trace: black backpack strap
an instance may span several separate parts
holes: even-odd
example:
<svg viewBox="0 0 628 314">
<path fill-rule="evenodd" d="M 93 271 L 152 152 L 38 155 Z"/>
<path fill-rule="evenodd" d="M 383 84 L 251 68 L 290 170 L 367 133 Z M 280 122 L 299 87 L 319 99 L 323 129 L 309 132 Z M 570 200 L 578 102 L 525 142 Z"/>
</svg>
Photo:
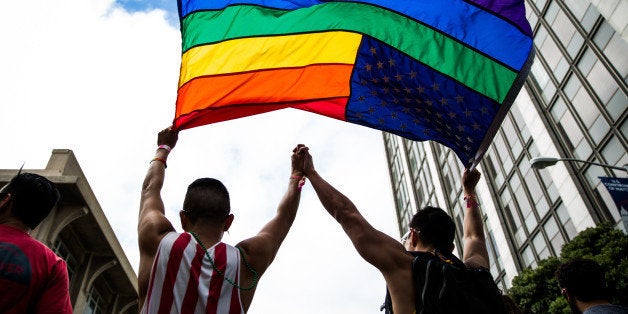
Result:
<svg viewBox="0 0 628 314">
<path fill-rule="evenodd" d="M 386 295 L 385 299 L 384 304 L 381 305 L 380 310 L 381 311 L 386 311 L 383 313 L 388 314 L 393 314 L 392 303 L 391 297 L 389 291 L 387 287 L 386 291 Z"/>
</svg>

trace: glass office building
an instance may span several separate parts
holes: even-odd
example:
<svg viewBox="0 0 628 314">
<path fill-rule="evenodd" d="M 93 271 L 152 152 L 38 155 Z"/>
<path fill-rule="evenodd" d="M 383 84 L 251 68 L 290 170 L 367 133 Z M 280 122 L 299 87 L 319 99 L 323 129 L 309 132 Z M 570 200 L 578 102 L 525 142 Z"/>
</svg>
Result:
<svg viewBox="0 0 628 314">
<path fill-rule="evenodd" d="M 536 266 L 539 260 L 560 254 L 561 247 L 583 229 L 609 220 L 624 229 L 618 209 L 598 177 L 626 177 L 626 172 L 582 163 L 562 162 L 542 170 L 531 169 L 530 159 L 541 156 L 577 159 L 617 166 L 628 164 L 628 98 L 628 0 L 526 0 L 527 17 L 533 29 L 536 57 L 529 77 L 478 168 L 484 175 L 477 188 L 484 219 L 493 276 L 502 288 L 509 288 L 513 277 L 526 268 Z M 405 232 L 410 218 L 417 209 L 430 205 L 447 209 L 457 223 L 456 246 L 460 254 L 464 203 L 461 187 L 462 165 L 451 150 L 437 143 L 409 141 L 384 132 L 384 139 L 401 235 Z"/>
</svg>

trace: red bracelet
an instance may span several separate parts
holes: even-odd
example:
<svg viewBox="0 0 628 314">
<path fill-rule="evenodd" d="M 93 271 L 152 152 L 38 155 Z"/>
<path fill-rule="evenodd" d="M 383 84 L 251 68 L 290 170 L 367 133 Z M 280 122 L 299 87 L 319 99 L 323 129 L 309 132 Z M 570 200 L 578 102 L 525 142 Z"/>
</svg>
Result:
<svg viewBox="0 0 628 314">
<path fill-rule="evenodd" d="M 466 207 L 469 208 L 475 207 L 479 206 L 479 203 L 477 201 L 477 196 L 473 194 L 469 194 L 464 196 L 464 200 L 466 201 Z"/>
<path fill-rule="evenodd" d="M 301 177 L 300 176 L 296 176 L 292 175 L 294 176 L 290 176 L 290 179 L 299 179 L 298 187 L 297 187 L 299 191 L 301 190 L 305 183 L 306 178 L 305 176 Z"/>
<path fill-rule="evenodd" d="M 151 162 L 152 163 L 154 161 L 159 161 L 163 163 L 165 168 L 167 168 L 167 164 L 165 159 L 164 158 L 156 157 L 152 159 Z"/>
</svg>

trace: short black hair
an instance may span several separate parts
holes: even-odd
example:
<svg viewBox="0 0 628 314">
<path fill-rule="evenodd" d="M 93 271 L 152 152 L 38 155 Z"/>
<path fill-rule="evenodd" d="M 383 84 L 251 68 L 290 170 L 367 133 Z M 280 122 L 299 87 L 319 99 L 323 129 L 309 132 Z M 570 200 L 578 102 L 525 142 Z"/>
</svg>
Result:
<svg viewBox="0 0 628 314">
<path fill-rule="evenodd" d="M 0 198 L 10 194 L 11 196 L 10 200 L 12 205 L 11 210 L 11 215 L 21 221 L 31 229 L 36 228 L 49 214 L 56 205 L 60 198 L 60 194 L 55 184 L 43 176 L 31 173 L 21 173 L 12 178 L 8 184 L 3 187 L 0 193 Z"/>
<path fill-rule="evenodd" d="M 185 214 L 190 220 L 194 224 L 200 219 L 212 225 L 216 225 L 224 223 L 230 212 L 230 201 L 229 194 L 225 186 L 219 180 L 211 178 L 200 178 L 191 183 L 188 188 L 184 201 L 183 208 Z"/>
<path fill-rule="evenodd" d="M 565 288 L 568 294 L 580 301 L 586 302 L 596 300 L 610 300 L 604 276 L 604 271 L 600 265 L 592 259 L 584 258 L 574 258 L 560 265 L 555 274 L 561 288 Z"/>
<path fill-rule="evenodd" d="M 419 237 L 424 244 L 434 246 L 435 249 L 442 250 L 447 252 L 453 243 L 455 234 L 455 225 L 452 219 L 442 208 L 427 206 L 415 213 L 410 222 L 409 227 L 416 229 L 419 233 Z"/>
</svg>

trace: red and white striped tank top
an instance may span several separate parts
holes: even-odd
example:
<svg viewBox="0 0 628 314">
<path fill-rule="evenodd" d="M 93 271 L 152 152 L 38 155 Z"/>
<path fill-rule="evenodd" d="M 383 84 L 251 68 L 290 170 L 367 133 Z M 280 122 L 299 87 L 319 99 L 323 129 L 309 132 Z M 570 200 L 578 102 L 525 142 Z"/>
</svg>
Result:
<svg viewBox="0 0 628 314">
<path fill-rule="evenodd" d="M 166 235 L 160 243 L 152 269 L 147 296 L 141 313 L 216 313 L 243 314 L 239 291 L 214 270 L 203 249 L 189 233 L 181 233 L 171 232 Z M 228 278 L 239 285 L 240 267 L 240 253 L 235 247 L 219 242 L 207 250 L 217 268 Z"/>
</svg>

